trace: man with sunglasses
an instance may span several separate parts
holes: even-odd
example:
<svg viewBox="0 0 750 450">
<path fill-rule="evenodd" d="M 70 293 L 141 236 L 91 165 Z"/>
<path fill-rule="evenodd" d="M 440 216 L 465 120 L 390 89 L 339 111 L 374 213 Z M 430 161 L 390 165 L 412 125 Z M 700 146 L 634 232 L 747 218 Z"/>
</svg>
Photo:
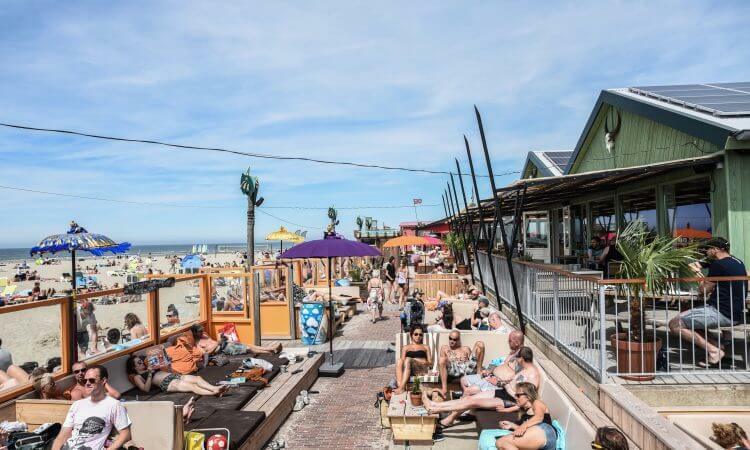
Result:
<svg viewBox="0 0 750 450">
<path fill-rule="evenodd" d="M 80 400 L 87 397 L 87 391 L 85 387 L 85 374 L 88 368 L 87 363 L 82 361 L 80 361 L 73 364 L 72 369 L 76 383 L 72 387 L 65 391 L 63 395 L 64 397 L 74 401 Z M 110 385 L 108 382 L 105 382 L 105 387 L 107 394 L 115 399 L 120 399 L 121 393 Z"/>
<path fill-rule="evenodd" d="M 73 403 L 69 410 L 60 432 L 52 445 L 52 450 L 97 450 L 102 449 L 113 428 L 117 429 L 117 436 L 108 448 L 118 449 L 131 439 L 130 427 L 131 421 L 123 405 L 117 400 L 107 395 L 106 387 L 108 376 L 107 370 L 103 366 L 95 365 L 85 371 L 84 382 L 86 397 Z"/>
<path fill-rule="evenodd" d="M 485 348 L 483 341 L 477 341 L 474 346 L 473 350 L 467 346 L 461 345 L 461 336 L 459 331 L 454 330 L 449 333 L 449 341 L 448 345 L 444 345 L 440 348 L 439 365 L 441 384 L 441 392 L 444 398 L 448 392 L 447 384 L 448 385 L 449 378 L 457 378 L 476 373 L 476 368 L 482 366 Z"/>
</svg>

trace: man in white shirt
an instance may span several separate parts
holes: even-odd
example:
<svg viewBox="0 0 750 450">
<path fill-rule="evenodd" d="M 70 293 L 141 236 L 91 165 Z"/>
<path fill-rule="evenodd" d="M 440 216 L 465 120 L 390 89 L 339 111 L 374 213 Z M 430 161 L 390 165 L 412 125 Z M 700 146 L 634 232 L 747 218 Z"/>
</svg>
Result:
<svg viewBox="0 0 750 450">
<path fill-rule="evenodd" d="M 131 439 L 130 429 L 131 421 L 123 405 L 117 400 L 108 396 L 105 386 L 108 378 L 107 369 L 98 365 L 88 369 L 85 374 L 85 380 L 86 398 L 74 402 L 70 407 L 61 431 L 52 445 L 52 450 L 99 450 L 104 448 L 105 442 L 114 427 L 119 432 L 109 448 L 119 448 Z"/>
</svg>

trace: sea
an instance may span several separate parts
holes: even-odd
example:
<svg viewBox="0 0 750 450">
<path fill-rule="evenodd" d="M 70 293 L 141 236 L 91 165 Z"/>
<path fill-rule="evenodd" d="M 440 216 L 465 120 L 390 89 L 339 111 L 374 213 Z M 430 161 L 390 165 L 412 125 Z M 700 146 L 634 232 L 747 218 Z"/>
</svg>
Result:
<svg viewBox="0 0 750 450">
<path fill-rule="evenodd" d="M 133 245 L 127 253 L 129 255 L 138 255 L 142 256 L 155 255 L 184 255 L 192 252 L 194 244 L 169 244 L 171 245 Z M 224 253 L 232 253 L 238 251 L 244 251 L 246 248 L 246 244 L 240 243 L 225 243 L 221 244 L 195 244 L 196 245 L 205 245 L 207 254 Z M 29 254 L 30 248 L 0 248 L 0 261 L 32 259 Z M 264 241 L 255 243 L 255 251 L 276 251 L 279 247 L 279 242 L 268 242 Z M 82 251 L 80 257 L 92 257 L 94 256 Z M 67 257 L 62 253 L 58 253 L 55 257 Z"/>
</svg>

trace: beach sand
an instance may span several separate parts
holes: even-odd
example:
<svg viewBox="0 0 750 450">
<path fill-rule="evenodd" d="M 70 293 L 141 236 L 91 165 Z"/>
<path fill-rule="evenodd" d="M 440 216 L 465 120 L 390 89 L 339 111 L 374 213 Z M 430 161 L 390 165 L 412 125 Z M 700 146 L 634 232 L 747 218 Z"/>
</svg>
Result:
<svg viewBox="0 0 750 450">
<path fill-rule="evenodd" d="M 14 364 L 18 365 L 32 361 L 44 366 L 49 358 L 61 356 L 60 335 L 60 305 L 46 307 L 7 313 L 3 313 L 0 306 L 0 336 L 3 348 L 11 352 Z M 199 293 L 198 280 L 178 283 L 172 288 L 161 290 L 159 299 L 161 316 L 159 322 L 166 324 L 166 309 L 169 304 L 174 304 L 178 310 L 181 322 L 185 323 L 199 317 L 199 305 L 195 302 Z M 144 295 L 141 301 L 111 304 L 95 304 L 95 314 L 99 327 L 105 330 L 110 328 L 123 329 L 125 314 L 133 312 L 151 330 L 160 327 L 147 324 L 147 303 Z M 32 270 L 36 270 L 41 278 L 41 289 L 55 288 L 59 293 L 70 288 L 70 283 L 61 281 L 62 274 L 71 272 L 70 260 L 64 258 L 67 254 L 59 254 L 63 263 L 52 265 L 35 265 L 33 259 L 25 260 Z M 78 263 L 78 272 L 85 272 L 86 266 L 100 265 L 98 274 L 94 275 L 102 285 L 112 287 L 116 282 L 122 287 L 126 282 L 126 276 L 109 276 L 106 272 L 121 268 L 128 258 L 93 258 L 84 256 Z M 0 261 L 0 278 L 6 277 L 11 281 L 16 271 L 15 267 L 22 261 Z M 242 262 L 240 256 L 233 254 L 206 255 L 206 263 Z M 168 273 L 170 268 L 170 260 L 164 256 L 154 256 L 151 260 L 150 268 Z M 33 289 L 34 281 L 16 282 L 16 293 Z M 100 267 L 108 260 L 115 260 L 118 267 Z M 103 344 L 99 344 L 99 349 L 103 351 Z M 223 289 L 219 288 L 220 296 Z"/>
</svg>

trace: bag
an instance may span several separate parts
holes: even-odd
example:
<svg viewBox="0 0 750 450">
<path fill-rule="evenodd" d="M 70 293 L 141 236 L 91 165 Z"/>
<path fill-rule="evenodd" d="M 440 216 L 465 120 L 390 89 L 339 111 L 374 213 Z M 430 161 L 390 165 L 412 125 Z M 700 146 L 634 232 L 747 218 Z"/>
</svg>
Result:
<svg viewBox="0 0 750 450">
<path fill-rule="evenodd" d="M 268 372 L 273 371 L 273 364 L 269 362 L 262 359 L 256 358 L 247 358 L 243 360 L 243 366 L 247 369 L 251 369 L 255 367 L 259 367 Z"/>
<path fill-rule="evenodd" d="M 509 430 L 499 429 L 486 429 L 481 432 L 479 439 L 478 446 L 478 450 L 492 450 L 496 449 L 496 443 L 497 439 L 503 436 L 508 435 L 513 432 Z"/>
<path fill-rule="evenodd" d="M 185 450 L 205 450 L 205 435 L 200 432 L 186 431 L 188 432 L 184 432 L 184 446 Z"/>
<path fill-rule="evenodd" d="M 208 364 L 211 366 L 216 366 L 220 367 L 226 365 L 230 362 L 228 358 L 222 354 L 218 354 L 211 357 Z"/>
<path fill-rule="evenodd" d="M 388 417 L 388 413 L 389 403 L 384 396 L 384 392 L 378 392 L 376 400 L 375 405 L 379 410 L 380 420 L 380 424 L 382 429 L 391 429 L 390 420 Z"/>
<path fill-rule="evenodd" d="M 245 378 L 245 382 L 261 382 L 264 386 L 268 384 L 268 380 L 262 377 L 265 373 L 265 370 L 260 367 L 253 367 L 255 368 L 246 369 L 242 372 L 235 372 L 230 375 L 230 378 Z"/>
<path fill-rule="evenodd" d="M 228 342 L 240 342 L 238 335 L 235 324 L 230 322 L 225 324 L 219 331 L 219 335 L 220 334 L 227 337 Z"/>
<path fill-rule="evenodd" d="M 163 347 L 159 346 L 154 346 L 146 350 L 146 355 L 144 360 L 148 369 L 153 370 L 165 369 L 169 367 L 170 361 Z"/>
</svg>

